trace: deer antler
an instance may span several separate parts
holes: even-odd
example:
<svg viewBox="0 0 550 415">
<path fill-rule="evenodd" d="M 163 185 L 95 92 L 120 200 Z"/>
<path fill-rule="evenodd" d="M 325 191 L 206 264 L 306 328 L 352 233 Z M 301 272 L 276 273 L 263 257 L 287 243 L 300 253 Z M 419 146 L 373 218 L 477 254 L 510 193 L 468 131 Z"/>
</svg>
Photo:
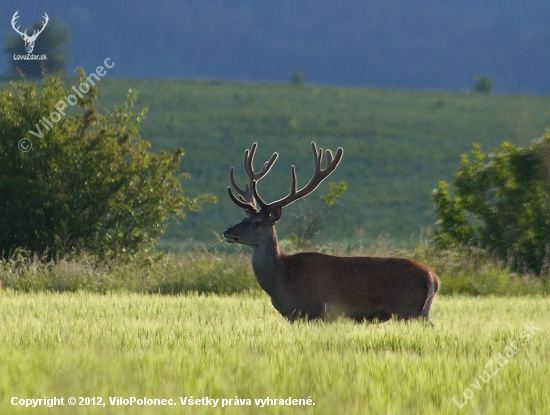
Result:
<svg viewBox="0 0 550 415">
<path fill-rule="evenodd" d="M 267 213 L 271 212 L 277 208 L 281 208 L 289 205 L 295 201 L 304 197 L 315 190 L 319 184 L 335 170 L 339 163 L 343 155 L 343 149 L 339 146 L 334 157 L 330 150 L 326 149 L 326 158 L 327 160 L 325 169 L 321 169 L 321 162 L 323 153 L 322 149 L 317 150 L 315 143 L 311 142 L 314 164 L 314 173 L 311 179 L 304 187 L 297 191 L 297 184 L 295 166 L 291 166 L 292 181 L 290 193 L 285 197 L 277 201 L 268 204 L 264 202 L 258 194 L 255 182 L 253 183 L 252 188 L 254 193 L 254 197 L 260 206 L 262 211 Z"/>
<path fill-rule="evenodd" d="M 258 211 L 254 200 L 255 184 L 258 181 L 268 173 L 278 156 L 278 153 L 273 153 L 270 159 L 264 163 L 259 172 L 254 172 L 253 161 L 257 146 L 254 142 L 250 150 L 246 149 L 244 153 L 243 164 L 245 172 L 249 178 L 249 183 L 245 184 L 245 189 L 243 189 L 236 184 L 234 177 L 234 168 L 231 166 L 230 173 L 230 178 L 231 184 L 235 190 L 240 195 L 238 200 L 233 194 L 230 187 L 228 187 L 228 192 L 231 199 L 236 205 L 246 210 L 253 211 Z"/>
<path fill-rule="evenodd" d="M 43 23 L 43 27 L 39 30 L 34 30 L 32 36 L 28 36 L 27 34 L 27 30 L 23 31 L 22 33 L 19 29 L 20 26 L 15 27 L 16 23 L 16 21 L 19 17 L 18 12 L 18 11 L 13 15 L 11 23 L 14 30 L 19 34 L 26 40 L 35 41 L 38 36 L 45 28 L 46 26 L 49 21 L 49 16 L 45 13 L 43 17 L 45 20 Z"/>
<path fill-rule="evenodd" d="M 43 17 L 45 20 L 43 23 L 43 27 L 39 30 L 38 31 L 34 30 L 33 33 L 34 34 L 30 37 L 33 39 L 36 39 L 40 33 L 44 30 L 46 26 L 49 21 L 49 18 L 47 14 L 45 12 Z"/>
<path fill-rule="evenodd" d="M 12 18 L 12 19 L 11 23 L 13 28 L 16 32 L 22 36 L 27 36 L 26 33 L 26 29 L 24 33 L 22 33 L 19 29 L 20 26 L 15 27 L 16 21 L 18 18 L 18 11 L 16 11 Z"/>
</svg>

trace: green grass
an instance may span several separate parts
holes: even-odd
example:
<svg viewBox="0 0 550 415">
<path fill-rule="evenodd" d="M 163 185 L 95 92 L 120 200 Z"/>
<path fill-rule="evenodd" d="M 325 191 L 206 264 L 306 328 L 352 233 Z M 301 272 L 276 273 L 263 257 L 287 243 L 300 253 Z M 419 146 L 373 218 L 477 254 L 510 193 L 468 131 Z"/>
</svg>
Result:
<svg viewBox="0 0 550 415">
<path fill-rule="evenodd" d="M 97 264 L 91 257 L 84 255 L 48 261 L 21 251 L 4 260 L 0 260 L 0 284 L 9 289 L 24 292 L 67 292 L 85 291 L 91 293 L 128 292 L 151 294 L 209 293 L 226 295 L 258 290 L 259 286 L 254 277 L 250 262 L 250 250 L 246 247 L 237 247 L 227 252 L 212 251 L 196 246 L 185 252 L 159 254 L 123 261 L 115 261 Z M 374 243 L 363 246 L 334 245 L 320 246 L 312 249 L 319 252 L 345 256 L 402 256 L 412 258 L 424 263 L 434 270 L 442 281 L 441 293 L 445 295 L 468 295 L 477 296 L 498 295 L 502 296 L 519 295 L 550 295 L 550 280 L 548 275 L 538 277 L 513 273 L 509 268 L 481 252 L 440 251 L 420 246 L 413 251 L 394 248 L 383 238 Z M 288 240 L 282 240 L 281 247 L 285 253 L 296 253 Z"/>
<path fill-rule="evenodd" d="M 444 414 L 462 413 L 452 400 L 464 402 L 463 391 L 471 389 L 474 397 L 465 404 L 463 413 L 520 414 L 548 413 L 550 409 L 547 361 L 550 357 L 549 330 L 550 300 L 538 297 L 485 298 L 437 297 L 432 310 L 435 329 L 421 323 L 358 324 L 348 321 L 289 324 L 278 315 L 265 295 L 257 292 L 230 296 L 170 296 L 123 294 L 16 294 L 6 290 L 0 296 L 0 411 L 4 414 L 94 414 L 173 414 L 177 413 L 210 414 L 257 414 L 261 410 L 253 404 L 255 398 L 312 398 L 315 407 L 265 407 L 260 412 L 268 414 L 306 413 L 317 414 L 401 414 L 405 413 Z M 108 397 L 133 397 L 155 398 L 206 397 L 217 399 L 251 399 L 252 406 L 200 407 L 162 407 L 110 406 Z M 9 403 L 12 398 L 101 397 L 107 406 L 36 408 L 15 407 Z M 499 354 L 515 343 L 517 350 L 487 383 L 478 380 L 492 359 L 496 371 Z M 528 341 L 523 339 L 526 323 L 538 328 Z M 477 381 L 480 389 L 470 386 Z"/>
<path fill-rule="evenodd" d="M 219 252 L 203 249 L 101 264 L 86 256 L 47 261 L 20 251 L 0 264 L 0 382 L 0 414 L 8 413 L 129 413 L 225 413 L 399 414 L 484 413 L 513 414 L 550 412 L 548 377 L 550 289 L 549 279 L 517 274 L 480 252 L 436 252 L 425 245 L 412 250 L 395 249 L 377 236 L 383 233 L 392 241 L 417 241 L 409 237 L 436 220 L 428 196 L 440 179 L 451 180 L 458 165 L 460 153 L 467 152 L 474 140 L 488 150 L 507 140 L 523 146 L 550 126 L 550 98 L 378 90 L 166 80 L 101 79 L 100 104 L 105 107 L 122 103 L 129 87 L 140 91 L 138 107 L 148 106 L 150 110 L 142 126 L 142 137 L 152 142 L 154 151 L 182 146 L 188 151 L 181 168 L 194 176 L 183 185 L 188 195 L 206 192 L 217 194 L 220 202 L 188 217 L 170 230 L 162 245 L 177 249 L 188 237 L 214 242 L 223 229 L 241 219 L 241 213 L 226 198 L 229 166 L 241 166 L 243 149 L 255 141 L 259 142 L 257 166 L 274 151 L 282 153 L 271 175 L 261 182 L 260 193 L 271 200 L 289 191 L 289 164 L 296 164 L 300 183 L 306 182 L 311 170 L 309 142 L 314 140 L 324 147 L 345 147 L 344 161 L 330 180 L 349 182 L 340 212 L 327 222 L 320 241 L 348 240 L 352 243 L 321 245 L 315 250 L 343 255 L 397 255 L 411 257 L 429 265 L 440 277 L 443 285 L 431 311 L 436 330 L 419 323 L 356 324 L 349 321 L 290 325 L 277 314 L 253 277 L 247 248 Z M 208 397 L 216 399 L 251 399 L 251 406 L 203 407 L 110 407 L 109 397 L 157 398 Z M 64 397 L 101 397 L 106 407 L 23 408 L 9 404 L 13 396 L 21 398 Z M 254 398 L 312 398 L 315 407 L 255 407 Z M 488 382 L 481 381 L 488 364 L 515 343 L 518 350 Z M 526 323 L 541 329 L 523 343 Z M 284 221 L 303 204 L 299 203 L 286 211 Z M 310 204 L 326 191 L 320 190 L 309 198 Z M 293 251 L 286 240 L 281 241 L 285 252 Z M 466 403 L 462 411 L 451 401 Z"/>
<path fill-rule="evenodd" d="M 550 126 L 550 98 L 523 96 L 493 96 L 463 93 L 422 92 L 322 87 L 293 88 L 289 86 L 209 82 L 118 80 L 107 80 L 106 87 L 102 89 L 105 104 L 122 99 L 122 91 L 132 87 L 140 92 L 139 105 L 150 107 L 142 129 L 143 137 L 151 141 L 155 149 L 183 146 L 187 154 L 182 163 L 182 169 L 191 173 L 192 179 L 184 184 L 189 195 L 205 192 L 216 194 L 219 204 L 204 207 L 204 212 L 189 215 L 179 228 L 171 227 L 166 238 L 185 239 L 190 237 L 204 241 L 213 240 L 213 232 L 218 233 L 242 218 L 241 211 L 229 202 L 226 192 L 229 167 L 236 166 L 239 180 L 244 180 L 241 170 L 243 150 L 256 140 L 259 144 L 256 164 L 261 165 L 275 150 L 281 154 L 271 173 L 258 187 L 268 201 L 284 196 L 290 187 L 290 164 L 296 164 L 299 183 L 306 183 L 312 170 L 309 142 L 315 141 L 324 148 L 344 147 L 345 153 L 342 163 L 329 180 L 347 182 L 350 188 L 342 198 L 343 209 L 327 223 L 321 236 L 324 241 L 354 239 L 360 229 L 373 239 L 384 233 L 396 241 L 408 241 L 412 234 L 419 234 L 419 226 L 435 226 L 435 213 L 429 196 L 440 180 L 450 180 L 455 174 L 461 154 L 469 151 L 473 142 L 479 142 L 488 152 L 506 140 L 518 145 L 526 145 Z M 285 216 L 292 214 L 305 204 L 314 203 L 326 189 L 326 185 L 306 200 L 287 209 Z"/>
<path fill-rule="evenodd" d="M 203 293 L 230 294 L 259 288 L 251 270 L 249 257 L 240 250 L 231 254 L 205 251 L 205 249 L 196 248 L 184 253 L 173 253 L 152 255 L 142 258 L 98 264 L 94 259 L 86 255 L 81 255 L 77 257 L 48 260 L 21 251 L 4 260 L 0 260 L 0 281 L 7 288 L 24 292 L 50 291 L 63 292 L 83 291 L 101 293 L 122 291 L 146 293 L 171 294 L 194 292 Z"/>
<path fill-rule="evenodd" d="M 237 180 L 244 180 L 241 170 L 243 150 L 256 140 L 259 144 L 257 159 L 258 166 L 275 151 L 280 152 L 280 157 L 269 176 L 260 182 L 259 191 L 268 201 L 284 196 L 290 187 L 290 164 L 296 164 L 299 184 L 307 182 L 312 170 L 309 142 L 314 140 L 324 148 L 344 147 L 345 154 L 341 164 L 329 180 L 347 182 L 350 188 L 342 198 L 343 207 L 325 226 L 320 236 L 321 241 L 354 240 L 361 231 L 372 240 L 385 233 L 394 241 L 409 241 L 411 234 L 419 234 L 419 226 L 435 226 L 435 213 L 429 196 L 440 180 L 450 181 L 458 168 L 460 154 L 470 151 L 472 142 L 479 142 L 487 153 L 506 140 L 523 147 L 550 127 L 550 97 L 436 92 L 422 92 L 309 86 L 296 88 L 288 85 L 102 78 L 99 84 L 99 105 L 105 108 L 122 103 L 129 88 L 139 91 L 137 106 L 150 108 L 141 128 L 143 138 L 150 141 L 155 151 L 181 146 L 187 151 L 180 168 L 193 176 L 183 184 L 188 196 L 206 192 L 215 194 L 220 201 L 214 205 L 206 205 L 202 212 L 192 213 L 177 226 L 171 227 L 163 242 L 164 247 L 175 247 L 190 238 L 212 243 L 222 231 L 242 218 L 242 212 L 228 200 L 226 191 L 230 166 L 236 166 Z M 281 225 L 287 223 L 290 215 L 309 203 L 314 203 L 328 189 L 326 184 L 314 194 L 285 210 Z"/>
</svg>

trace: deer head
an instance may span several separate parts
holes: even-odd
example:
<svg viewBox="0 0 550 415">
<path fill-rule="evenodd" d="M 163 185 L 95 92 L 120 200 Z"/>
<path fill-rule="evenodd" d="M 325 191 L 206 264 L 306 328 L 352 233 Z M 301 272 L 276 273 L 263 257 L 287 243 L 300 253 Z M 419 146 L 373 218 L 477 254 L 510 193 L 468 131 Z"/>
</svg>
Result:
<svg viewBox="0 0 550 415">
<path fill-rule="evenodd" d="M 19 26 L 16 27 L 16 21 L 18 18 L 18 10 L 13 15 L 11 23 L 14 30 L 21 36 L 25 43 L 25 47 L 28 54 L 32 53 L 34 48 L 36 39 L 45 28 L 49 20 L 49 16 L 45 13 L 43 17 L 44 18 L 43 27 L 39 30 L 34 30 L 32 35 L 30 36 L 27 35 L 27 29 L 23 32 L 19 31 Z"/>
<path fill-rule="evenodd" d="M 253 144 L 250 150 L 245 150 L 244 161 L 244 168 L 250 180 L 246 185 L 242 190 L 234 181 L 234 168 L 230 169 L 230 178 L 232 186 L 239 195 L 238 199 L 228 186 L 228 193 L 231 200 L 238 206 L 243 208 L 247 216 L 241 223 L 223 232 L 228 243 L 239 243 L 249 245 L 257 245 L 263 243 L 265 238 L 272 238 L 271 230 L 282 214 L 282 208 L 306 196 L 317 188 L 319 184 L 335 170 L 343 156 L 343 148 L 338 148 L 335 157 L 330 150 L 326 150 L 326 167 L 322 170 L 321 165 L 323 153 L 322 149 L 317 150 L 316 144 L 311 142 L 314 165 L 314 173 L 309 182 L 301 189 L 297 191 L 297 184 L 295 166 L 291 167 L 292 180 L 290 193 L 284 198 L 267 204 L 258 194 L 257 182 L 269 172 L 278 155 L 274 152 L 269 161 L 265 163 L 260 171 L 256 173 L 253 168 L 253 160 L 257 145 Z"/>
</svg>

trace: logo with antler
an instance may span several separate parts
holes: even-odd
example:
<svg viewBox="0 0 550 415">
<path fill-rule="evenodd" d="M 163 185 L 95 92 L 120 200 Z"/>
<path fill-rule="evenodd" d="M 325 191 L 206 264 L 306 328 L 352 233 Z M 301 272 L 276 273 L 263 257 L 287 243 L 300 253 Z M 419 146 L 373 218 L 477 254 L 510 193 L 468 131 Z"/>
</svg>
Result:
<svg viewBox="0 0 550 415">
<path fill-rule="evenodd" d="M 30 37 L 27 33 L 27 29 L 23 32 L 19 31 L 19 26 L 16 27 L 16 21 L 19 16 L 17 10 L 13 15 L 11 23 L 14 30 L 21 36 L 25 43 L 25 47 L 28 54 L 32 53 L 34 48 L 36 39 L 45 28 L 49 20 L 48 14 L 44 13 L 44 20 L 42 28 L 39 30 L 34 30 L 32 35 Z"/>
</svg>

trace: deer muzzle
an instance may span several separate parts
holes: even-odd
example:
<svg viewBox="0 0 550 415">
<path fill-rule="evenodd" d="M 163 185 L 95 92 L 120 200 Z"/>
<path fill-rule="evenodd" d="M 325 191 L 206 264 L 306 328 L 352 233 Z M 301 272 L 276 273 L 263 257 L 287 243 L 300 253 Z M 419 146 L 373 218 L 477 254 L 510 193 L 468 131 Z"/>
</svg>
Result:
<svg viewBox="0 0 550 415">
<path fill-rule="evenodd" d="M 223 233 L 223 235 L 228 243 L 238 243 L 239 239 L 233 232 L 233 228 L 227 228 Z"/>
</svg>

